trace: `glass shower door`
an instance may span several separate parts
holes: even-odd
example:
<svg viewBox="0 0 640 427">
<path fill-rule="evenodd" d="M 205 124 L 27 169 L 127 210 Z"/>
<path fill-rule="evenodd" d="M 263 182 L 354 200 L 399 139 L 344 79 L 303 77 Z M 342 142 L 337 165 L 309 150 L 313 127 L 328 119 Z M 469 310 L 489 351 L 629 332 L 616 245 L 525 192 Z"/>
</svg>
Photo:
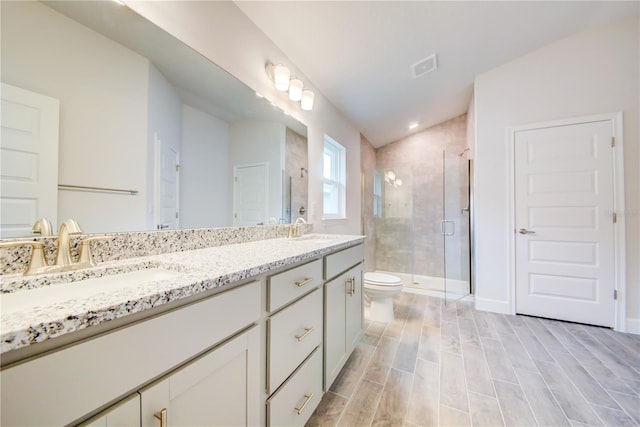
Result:
<svg viewBox="0 0 640 427">
<path fill-rule="evenodd" d="M 441 223 L 441 231 L 444 237 L 445 304 L 450 304 L 471 293 L 470 272 L 470 247 L 469 182 L 469 161 L 466 155 L 461 155 L 443 152 L 443 219 Z"/>
</svg>

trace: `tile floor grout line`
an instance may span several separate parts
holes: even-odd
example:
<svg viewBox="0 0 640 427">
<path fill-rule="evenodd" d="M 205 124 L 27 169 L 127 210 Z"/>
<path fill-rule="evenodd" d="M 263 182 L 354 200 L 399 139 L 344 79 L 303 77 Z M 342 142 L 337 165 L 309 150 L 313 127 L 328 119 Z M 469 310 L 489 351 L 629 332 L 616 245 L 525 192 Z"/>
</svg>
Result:
<svg viewBox="0 0 640 427">
<path fill-rule="evenodd" d="M 406 424 L 406 419 L 409 411 L 409 407 L 413 393 L 414 385 L 416 380 L 417 366 L 419 358 L 416 353 L 416 359 L 414 363 L 414 367 L 409 394 L 408 398 L 407 407 L 404 414 L 402 419 L 403 421 L 403 425 Z M 418 342 L 418 353 L 421 346 L 423 336 L 422 332 L 424 325 L 424 313 L 426 310 L 426 301 L 422 310 L 422 321 L 420 325 L 420 336 Z M 417 303 L 415 298 L 413 304 Z"/>
<path fill-rule="evenodd" d="M 575 382 L 571 377 L 571 376 L 561 364 L 557 362 L 556 357 L 550 352 L 548 352 L 554 361 L 554 362 L 563 373 L 589 406 L 593 405 L 592 404 L 583 393 Z M 606 390 L 590 373 L 570 351 L 558 340 L 561 346 L 564 348 L 577 364 L 579 367 L 583 368 L 587 375 L 593 379 L 605 392 L 608 395 L 612 398 Z M 600 416 L 599 416 L 597 412 L 590 408 L 592 412 L 600 421 L 603 425 L 607 425 Z M 568 333 L 573 336 L 577 339 L 571 332 L 567 330 Z M 567 419 L 571 420 L 572 419 L 567 416 Z M 544 346 L 542 342 L 540 343 Z M 614 398 L 615 403 L 617 403 Z M 536 333 L 532 331 L 535 334 Z M 543 379 L 544 381 L 544 376 Z M 546 379 L 545 382 L 546 384 Z M 614 408 L 609 408 L 612 409 Z M 572 420 L 575 421 L 577 420 Z"/>
</svg>

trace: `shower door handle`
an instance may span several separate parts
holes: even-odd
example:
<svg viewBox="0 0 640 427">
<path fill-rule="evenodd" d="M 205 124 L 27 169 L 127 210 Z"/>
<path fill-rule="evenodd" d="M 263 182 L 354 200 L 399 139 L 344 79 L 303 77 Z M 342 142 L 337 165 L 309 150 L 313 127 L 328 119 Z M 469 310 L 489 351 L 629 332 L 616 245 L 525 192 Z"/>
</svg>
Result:
<svg viewBox="0 0 640 427">
<path fill-rule="evenodd" d="M 441 223 L 441 234 L 445 236 L 451 236 L 455 235 L 455 222 L 451 220 L 442 220 Z M 451 233 L 447 232 L 447 228 L 446 224 L 451 222 L 452 228 Z"/>
</svg>

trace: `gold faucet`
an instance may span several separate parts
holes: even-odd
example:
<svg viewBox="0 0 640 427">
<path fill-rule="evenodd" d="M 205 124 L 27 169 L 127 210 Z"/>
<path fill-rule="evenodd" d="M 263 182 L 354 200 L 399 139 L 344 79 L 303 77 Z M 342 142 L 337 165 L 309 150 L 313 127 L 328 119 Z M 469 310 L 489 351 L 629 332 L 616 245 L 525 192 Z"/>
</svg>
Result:
<svg viewBox="0 0 640 427">
<path fill-rule="evenodd" d="M 289 238 L 295 237 L 299 237 L 299 224 L 304 223 L 302 224 L 306 224 L 306 220 L 302 217 L 298 217 L 294 223 L 290 225 L 289 232 Z"/>
<path fill-rule="evenodd" d="M 73 263 L 70 250 L 70 235 L 82 233 L 82 230 L 76 221 L 72 219 L 68 219 L 60 225 L 57 243 L 57 252 L 55 265 L 62 270 L 72 265 Z"/>
</svg>

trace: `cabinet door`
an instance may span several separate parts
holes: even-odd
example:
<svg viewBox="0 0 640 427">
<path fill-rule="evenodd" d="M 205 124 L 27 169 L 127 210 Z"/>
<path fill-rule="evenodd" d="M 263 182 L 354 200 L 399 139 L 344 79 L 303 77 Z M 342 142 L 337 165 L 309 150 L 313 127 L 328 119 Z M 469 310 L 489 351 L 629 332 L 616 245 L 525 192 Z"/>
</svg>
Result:
<svg viewBox="0 0 640 427">
<path fill-rule="evenodd" d="M 346 337 L 347 351 L 350 353 L 355 347 L 362 331 L 363 327 L 363 309 L 362 268 L 361 265 L 353 268 L 346 273 L 347 281 L 353 281 L 347 285 L 351 287 L 347 289 L 346 297 Z"/>
<path fill-rule="evenodd" d="M 346 296 L 347 284 L 345 275 L 341 275 L 335 279 L 325 284 L 325 382 L 325 389 L 328 389 L 336 377 L 343 365 L 346 352 L 346 336 L 345 332 L 346 314 Z"/>
<path fill-rule="evenodd" d="M 141 392 L 142 426 L 160 427 L 161 411 L 166 411 L 166 426 L 217 426 L 260 425 L 259 416 L 260 387 L 259 382 L 259 329 L 255 327 L 222 345 L 212 350 L 166 378 Z"/>
<path fill-rule="evenodd" d="M 88 427 L 125 427 L 140 426 L 140 396 L 136 392 L 136 394 L 117 405 L 105 411 L 99 418 L 95 419 L 87 424 L 82 424 Z"/>
</svg>

